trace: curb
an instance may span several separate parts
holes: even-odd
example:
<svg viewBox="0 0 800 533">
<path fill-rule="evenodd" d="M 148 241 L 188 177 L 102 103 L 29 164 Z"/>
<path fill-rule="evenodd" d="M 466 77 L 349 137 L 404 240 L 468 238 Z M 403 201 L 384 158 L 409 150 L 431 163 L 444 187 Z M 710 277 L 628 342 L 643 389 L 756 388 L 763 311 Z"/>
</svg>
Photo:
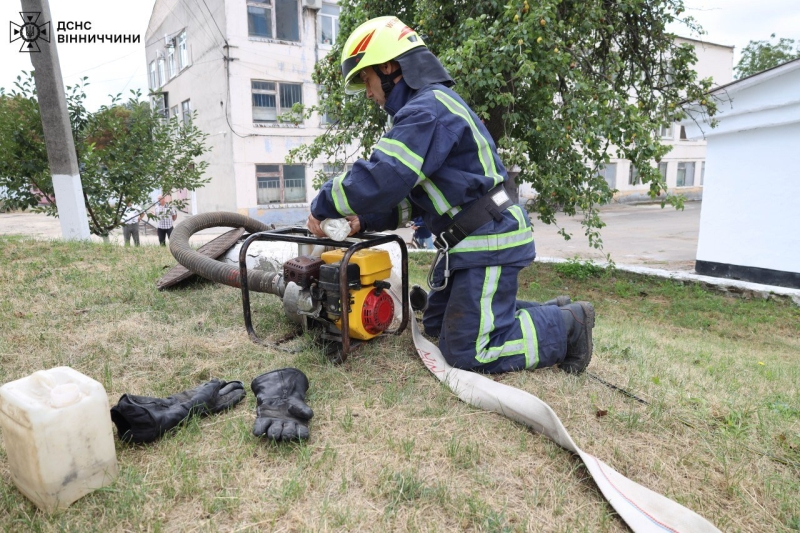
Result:
<svg viewBox="0 0 800 533">
<path fill-rule="evenodd" d="M 604 268 L 613 268 L 623 271 L 648 276 L 697 283 L 721 292 L 739 295 L 744 298 L 763 299 L 765 300 L 775 296 L 791 300 L 795 306 L 800 306 L 800 289 L 794 289 L 785 287 L 761 284 L 724 278 L 718 278 L 696 274 L 688 272 L 672 271 L 647 267 L 614 263 L 586 261 L 581 262 L 588 262 Z M 576 260 L 551 257 L 536 257 L 535 262 L 546 263 L 564 263 Z"/>
</svg>

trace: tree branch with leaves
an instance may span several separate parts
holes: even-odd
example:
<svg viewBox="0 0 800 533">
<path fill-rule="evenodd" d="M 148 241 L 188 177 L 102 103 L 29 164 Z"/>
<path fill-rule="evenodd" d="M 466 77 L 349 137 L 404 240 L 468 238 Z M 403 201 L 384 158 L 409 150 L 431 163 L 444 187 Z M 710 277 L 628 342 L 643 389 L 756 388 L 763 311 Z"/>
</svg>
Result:
<svg viewBox="0 0 800 533">
<path fill-rule="evenodd" d="M 800 41 L 795 47 L 795 40 L 787 38 L 779 38 L 776 43 L 770 42 L 777 36 L 773 33 L 770 37 L 770 41 L 751 41 L 743 48 L 740 60 L 734 69 L 737 79 L 747 77 L 796 59 L 800 58 Z"/>
<path fill-rule="evenodd" d="M 94 235 L 107 236 L 114 229 L 121 226 L 128 205 L 143 206 L 149 204 L 152 191 L 195 190 L 210 180 L 203 175 L 208 163 L 200 159 L 207 150 L 205 142 L 207 136 L 191 122 L 182 123 L 175 117 L 168 120 L 143 100 L 140 92 L 132 91 L 129 99 L 123 103 L 120 96 L 113 97 L 110 105 L 101 107 L 97 112 L 88 112 L 83 104 L 86 96 L 87 77 L 78 84 L 65 89 L 90 230 Z M 52 216 L 59 216 L 48 162 L 35 87 L 31 72 L 18 77 L 13 91 L 8 94 L 0 89 L 0 187 L 6 187 L 6 205 L 11 208 L 32 208 Z"/>
</svg>

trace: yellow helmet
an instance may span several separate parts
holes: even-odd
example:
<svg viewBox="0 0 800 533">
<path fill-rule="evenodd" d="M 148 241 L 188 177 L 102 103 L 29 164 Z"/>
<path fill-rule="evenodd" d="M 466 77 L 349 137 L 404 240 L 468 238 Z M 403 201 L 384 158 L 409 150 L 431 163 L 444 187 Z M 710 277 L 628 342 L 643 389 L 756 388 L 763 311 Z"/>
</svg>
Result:
<svg viewBox="0 0 800 533">
<path fill-rule="evenodd" d="M 355 94 L 366 89 L 364 85 L 357 73 L 365 67 L 379 65 L 391 60 L 417 47 L 426 47 L 425 43 L 417 33 L 394 16 L 385 16 L 372 19 L 364 23 L 354 30 L 345 43 L 342 51 L 341 64 L 346 94 Z"/>
</svg>

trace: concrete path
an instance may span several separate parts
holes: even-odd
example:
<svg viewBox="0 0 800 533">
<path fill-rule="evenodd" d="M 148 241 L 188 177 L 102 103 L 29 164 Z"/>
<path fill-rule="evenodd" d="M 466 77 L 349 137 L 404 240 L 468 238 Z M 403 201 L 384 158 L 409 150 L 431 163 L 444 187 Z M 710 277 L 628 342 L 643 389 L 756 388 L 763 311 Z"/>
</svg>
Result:
<svg viewBox="0 0 800 533">
<path fill-rule="evenodd" d="M 577 257 L 585 260 L 604 261 L 608 252 L 615 263 L 646 266 L 678 271 L 693 271 L 696 252 L 701 203 L 688 201 L 683 212 L 670 207 L 661 209 L 659 205 L 633 205 L 615 204 L 601 207 L 602 219 L 607 225 L 601 232 L 603 243 L 603 251 L 591 248 L 580 224 L 581 216 L 569 217 L 562 214 L 557 218 L 557 225 L 547 225 L 534 219 L 534 235 L 538 257 L 554 257 L 567 259 Z M 0 234 L 21 234 L 46 239 L 61 239 L 61 231 L 58 219 L 41 214 L 25 212 L 0 213 Z M 228 229 L 213 228 L 199 233 L 192 237 L 192 244 L 202 244 Z M 140 230 L 140 241 L 148 246 L 158 244 L 155 227 Z M 111 241 L 122 245 L 122 229 L 116 229 L 111 236 Z M 411 230 L 404 228 L 397 231 L 408 243 L 411 239 Z M 557 232 L 562 227 L 573 236 L 568 242 Z M 180 213 L 176 225 L 187 215 Z M 101 242 L 100 237 L 92 236 L 92 241 Z"/>
<path fill-rule="evenodd" d="M 568 259 L 577 257 L 582 260 L 607 261 L 607 253 L 615 263 L 638 265 L 677 271 L 693 271 L 698 237 L 701 202 L 687 202 L 684 211 L 677 211 L 671 207 L 662 208 L 657 204 L 643 204 L 639 205 L 615 204 L 601 207 L 601 219 L 608 225 L 601 230 L 603 250 L 591 248 L 581 223 L 582 216 L 568 217 L 562 213 L 557 216 L 557 225 L 547 225 L 531 216 L 538 258 L 550 257 Z M 398 231 L 408 242 L 411 238 L 411 230 L 403 229 Z M 558 232 L 562 228 L 573 237 L 567 241 Z"/>
<path fill-rule="evenodd" d="M 16 211 L 8 213 L 0 213 L 0 235 L 25 235 L 40 239 L 62 239 L 60 221 L 56 218 L 26 211 Z M 145 245 L 158 245 L 158 239 L 155 226 L 140 224 L 140 244 Z M 203 244 L 218 235 L 225 232 L 229 228 L 213 228 L 199 233 L 191 238 L 192 243 Z M 110 241 L 120 245 L 124 244 L 121 227 L 111 232 Z M 187 215 L 179 212 L 175 225 L 179 224 Z M 91 240 L 95 242 L 103 242 L 102 238 L 92 235 Z"/>
<path fill-rule="evenodd" d="M 647 204 L 633 205 L 615 204 L 601 208 L 601 219 L 608 225 L 601 229 L 602 250 L 590 248 L 584 229 L 580 224 L 582 217 L 560 217 L 556 222 L 573 236 L 566 242 L 558 232 L 558 228 L 534 220 L 534 234 L 538 256 L 567 258 L 578 257 L 582 259 L 605 260 L 608 253 L 615 263 L 640 265 L 676 271 L 693 271 L 698 239 L 701 206 L 701 202 L 687 202 L 683 210 L 679 211 L 669 206 L 662 209 L 659 204 Z"/>
</svg>

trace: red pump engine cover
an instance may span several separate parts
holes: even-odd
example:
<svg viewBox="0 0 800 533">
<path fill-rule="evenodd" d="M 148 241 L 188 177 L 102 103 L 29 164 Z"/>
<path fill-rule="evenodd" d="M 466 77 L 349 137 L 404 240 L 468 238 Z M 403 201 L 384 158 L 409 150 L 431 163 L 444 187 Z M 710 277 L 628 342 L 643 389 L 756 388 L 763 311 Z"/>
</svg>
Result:
<svg viewBox="0 0 800 533">
<path fill-rule="evenodd" d="M 362 310 L 362 323 L 365 330 L 371 334 L 377 334 L 387 329 L 392 321 L 394 313 L 394 305 L 391 296 L 384 290 L 379 292 L 377 289 L 370 292 L 365 298 Z"/>
</svg>

